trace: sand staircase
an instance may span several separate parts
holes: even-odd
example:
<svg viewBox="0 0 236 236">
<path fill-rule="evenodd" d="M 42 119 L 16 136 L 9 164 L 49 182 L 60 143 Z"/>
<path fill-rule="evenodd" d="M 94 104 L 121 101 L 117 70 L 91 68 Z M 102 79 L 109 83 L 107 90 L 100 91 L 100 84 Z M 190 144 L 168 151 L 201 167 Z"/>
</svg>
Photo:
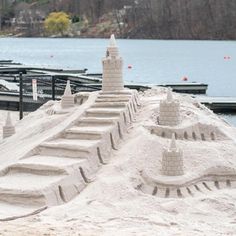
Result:
<svg viewBox="0 0 236 236">
<path fill-rule="evenodd" d="M 62 204 L 69 201 L 81 192 L 95 177 L 95 175 L 101 165 L 108 163 L 112 150 L 118 149 L 120 141 L 127 131 L 133 121 L 139 105 L 137 94 L 135 91 L 125 90 L 121 92 L 108 93 L 100 93 L 95 102 L 90 108 L 86 110 L 85 115 L 70 127 L 69 127 L 55 137 L 42 143 L 21 160 L 2 171 L 0 179 L 0 220 L 8 220 L 36 213 L 50 206 Z"/>
</svg>

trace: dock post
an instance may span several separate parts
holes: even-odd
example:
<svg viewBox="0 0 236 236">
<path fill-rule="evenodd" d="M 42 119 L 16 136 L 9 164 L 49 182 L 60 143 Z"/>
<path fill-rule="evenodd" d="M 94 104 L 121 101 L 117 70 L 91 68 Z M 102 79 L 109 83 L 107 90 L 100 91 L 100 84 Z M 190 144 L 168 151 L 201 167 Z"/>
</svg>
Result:
<svg viewBox="0 0 236 236">
<path fill-rule="evenodd" d="M 20 120 L 23 119 L 23 75 L 21 71 L 19 74 L 19 80 L 20 84 L 19 82 L 20 87 L 19 96 L 19 118 Z"/>
<path fill-rule="evenodd" d="M 52 82 L 51 80 L 51 85 L 52 87 L 51 86 L 52 94 L 52 100 L 55 100 L 55 78 L 53 75 L 51 78 Z"/>
</svg>

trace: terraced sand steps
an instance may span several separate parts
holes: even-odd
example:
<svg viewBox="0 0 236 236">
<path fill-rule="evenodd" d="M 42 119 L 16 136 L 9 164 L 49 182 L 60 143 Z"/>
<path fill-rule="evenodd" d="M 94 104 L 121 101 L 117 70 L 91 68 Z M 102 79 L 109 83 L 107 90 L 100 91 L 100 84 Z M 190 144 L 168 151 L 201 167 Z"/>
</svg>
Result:
<svg viewBox="0 0 236 236">
<path fill-rule="evenodd" d="M 236 188 L 236 172 L 233 168 L 225 167 L 219 167 L 221 168 L 211 170 L 207 170 L 197 176 L 195 176 L 189 173 L 184 176 L 179 176 L 174 179 L 171 177 L 167 177 L 161 176 L 157 177 L 153 177 L 145 172 L 142 173 L 143 182 L 139 186 L 140 190 L 144 193 L 163 198 L 177 198 L 194 197 L 199 195 L 212 193 L 214 191 L 227 188 Z"/>
<path fill-rule="evenodd" d="M 127 131 L 134 118 L 139 105 L 136 92 L 131 91 L 101 94 L 99 94 L 94 104 L 85 111 L 84 115 L 70 126 L 53 138 L 45 141 L 38 146 L 22 159 L 6 168 L 0 172 L 0 209 L 6 207 L 12 209 L 8 212 L 0 212 L 0 220 L 6 220 L 20 217 L 37 212 L 51 206 L 61 204 L 69 201 L 81 192 L 90 182 L 94 180 L 96 173 L 101 166 L 109 162 L 112 151 L 118 149 L 120 141 Z"/>
<path fill-rule="evenodd" d="M 227 179 L 223 180 L 217 180 L 213 181 L 207 180 L 208 181 L 201 180 L 195 184 L 190 185 L 181 187 L 175 186 L 177 187 L 171 187 L 165 186 L 167 187 L 161 186 L 154 186 L 156 187 L 146 185 L 142 185 L 141 188 L 142 192 L 155 196 L 163 198 L 181 198 L 198 196 L 202 194 L 208 194 L 214 191 L 227 188 L 235 188 L 236 186 L 236 179 L 233 180 Z"/>
</svg>

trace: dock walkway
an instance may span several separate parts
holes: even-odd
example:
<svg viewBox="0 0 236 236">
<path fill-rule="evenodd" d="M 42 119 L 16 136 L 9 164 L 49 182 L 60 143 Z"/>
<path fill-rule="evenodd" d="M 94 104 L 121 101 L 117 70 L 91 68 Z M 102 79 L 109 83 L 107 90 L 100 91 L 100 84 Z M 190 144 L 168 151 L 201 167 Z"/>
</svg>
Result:
<svg viewBox="0 0 236 236">
<path fill-rule="evenodd" d="M 194 96 L 197 100 L 208 107 L 215 112 L 236 112 L 236 97 L 217 97 L 199 96 Z"/>
</svg>

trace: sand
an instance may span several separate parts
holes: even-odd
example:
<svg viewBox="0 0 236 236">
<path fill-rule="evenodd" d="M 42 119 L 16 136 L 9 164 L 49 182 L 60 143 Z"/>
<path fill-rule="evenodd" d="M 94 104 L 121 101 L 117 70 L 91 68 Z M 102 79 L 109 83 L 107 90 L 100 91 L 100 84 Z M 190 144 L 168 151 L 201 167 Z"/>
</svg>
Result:
<svg viewBox="0 0 236 236">
<path fill-rule="evenodd" d="M 94 181 L 87 186 L 78 196 L 68 203 L 50 208 L 37 215 L 8 222 L 0 222 L 0 235 L 76 235 L 90 236 L 94 235 L 148 235 L 235 235 L 236 229 L 236 188 L 223 188 L 218 190 L 201 193 L 193 197 L 180 198 L 162 198 L 142 192 L 139 187 L 142 182 L 141 171 L 146 170 L 155 175 L 160 174 L 162 148 L 169 145 L 169 139 L 163 138 L 150 132 L 151 127 L 155 127 L 158 111 L 159 101 L 166 96 L 166 90 L 157 88 L 140 94 L 142 105 L 131 128 L 120 144 L 118 150 L 113 152 L 110 162 L 99 170 Z M 236 129 L 223 121 L 209 110 L 189 97 L 175 94 L 181 100 L 181 112 L 183 121 L 178 128 L 184 128 L 198 123 L 216 127 L 219 133 L 219 139 L 215 141 L 189 140 L 178 140 L 178 145 L 183 149 L 184 155 L 185 171 L 200 174 L 210 168 L 215 166 L 236 168 Z M 70 113 L 59 116 L 55 115 L 50 116 L 42 110 L 40 110 L 28 116 L 25 120 L 18 122 L 16 127 L 18 134 L 13 140 L 22 143 L 28 142 L 23 149 L 27 150 L 36 144 L 35 137 L 39 141 L 48 135 L 48 130 L 55 129 L 55 122 L 60 122 L 70 118 Z M 0 164 L 1 168 L 11 161 L 17 160 L 17 156 L 22 155 L 23 151 L 16 149 L 9 157 L 2 158 Z M 29 128 L 26 134 L 22 136 L 23 127 L 34 126 L 34 130 Z M 5 153 L 10 144 L 4 143 L 0 146 Z M 1 113 L 1 117 L 5 117 L 5 113 Z"/>
</svg>

